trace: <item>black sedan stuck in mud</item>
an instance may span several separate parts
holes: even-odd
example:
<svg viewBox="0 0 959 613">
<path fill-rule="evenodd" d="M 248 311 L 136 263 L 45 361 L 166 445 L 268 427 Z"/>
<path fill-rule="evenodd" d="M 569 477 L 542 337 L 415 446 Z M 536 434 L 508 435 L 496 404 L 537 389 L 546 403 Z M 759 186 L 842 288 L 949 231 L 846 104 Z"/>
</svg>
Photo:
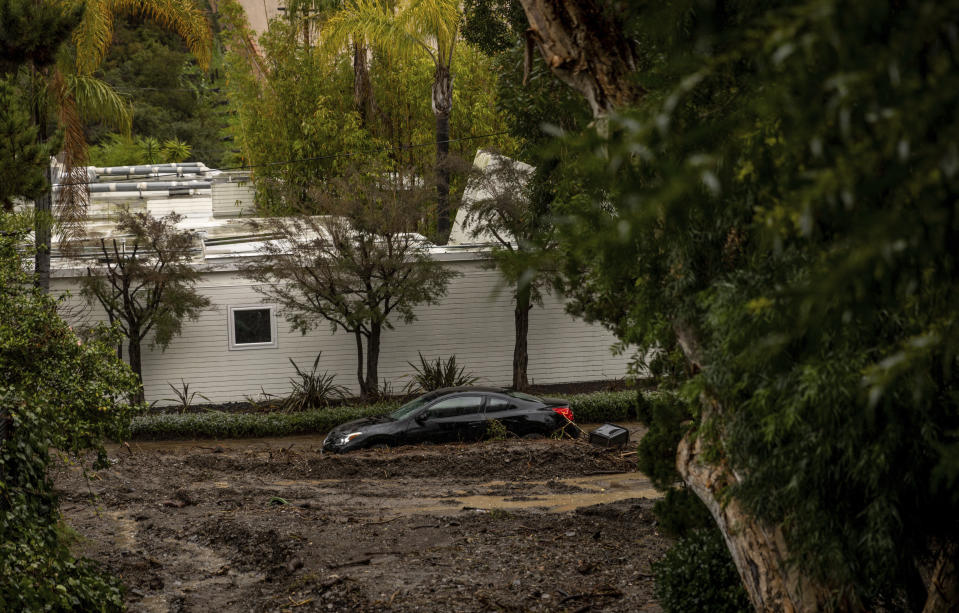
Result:
<svg viewBox="0 0 959 613">
<path fill-rule="evenodd" d="M 566 428 L 573 421 L 573 415 L 566 400 L 542 398 L 518 392 L 486 387 L 462 387 L 440 389 L 420 396 L 386 415 L 361 419 L 342 424 L 330 432 L 323 444 L 323 451 L 343 452 L 361 448 L 382 445 L 393 446 L 426 442 L 452 442 L 481 440 L 488 433 L 490 420 L 497 420 L 509 432 L 517 436 L 548 435 Z"/>
</svg>

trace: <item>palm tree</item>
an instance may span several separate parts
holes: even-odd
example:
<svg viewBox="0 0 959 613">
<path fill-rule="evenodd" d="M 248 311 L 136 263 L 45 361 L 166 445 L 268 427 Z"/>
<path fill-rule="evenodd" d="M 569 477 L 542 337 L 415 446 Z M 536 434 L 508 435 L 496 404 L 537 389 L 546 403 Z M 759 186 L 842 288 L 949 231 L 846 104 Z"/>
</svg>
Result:
<svg viewBox="0 0 959 613">
<path fill-rule="evenodd" d="M 55 217 L 68 238 L 79 229 L 78 222 L 85 216 L 87 197 L 85 166 L 87 146 L 83 130 L 85 123 L 95 120 L 104 121 L 128 132 L 132 117 L 130 105 L 107 84 L 93 76 L 108 51 L 112 39 L 115 19 L 124 14 L 148 18 L 181 36 L 203 69 L 208 68 L 212 52 L 212 33 L 208 20 L 191 0 L 49 0 L 67 13 L 77 12 L 82 6 L 82 16 L 72 35 L 75 51 L 75 61 L 72 66 L 61 62 L 48 68 L 31 67 L 31 80 L 33 85 L 35 121 L 40 128 L 40 137 L 46 139 L 47 110 L 54 107 L 57 121 L 64 135 L 62 154 L 64 166 L 63 187 L 60 191 L 56 209 L 52 205 L 52 195 L 49 191 L 36 201 L 36 272 L 38 285 L 46 290 L 49 286 L 51 229 Z"/>
<path fill-rule="evenodd" d="M 457 0 L 406 0 L 397 6 L 378 0 L 351 0 L 347 6 L 332 16 L 327 22 L 323 31 L 323 45 L 329 52 L 345 49 L 351 41 L 363 41 L 399 56 L 408 56 L 421 53 L 428 54 L 434 65 L 434 76 L 431 91 L 431 103 L 435 119 L 437 215 L 437 231 L 440 241 L 445 242 L 451 228 L 449 193 L 450 172 L 447 163 L 449 148 L 449 121 L 453 103 L 453 79 L 451 68 L 460 19 L 459 6 Z"/>
</svg>

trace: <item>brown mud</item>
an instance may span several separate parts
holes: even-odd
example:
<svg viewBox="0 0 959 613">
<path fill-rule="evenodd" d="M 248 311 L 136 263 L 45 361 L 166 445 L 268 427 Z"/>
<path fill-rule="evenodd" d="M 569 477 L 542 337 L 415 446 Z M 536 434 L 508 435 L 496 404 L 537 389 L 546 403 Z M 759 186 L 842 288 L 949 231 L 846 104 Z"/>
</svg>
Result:
<svg viewBox="0 0 959 613">
<path fill-rule="evenodd" d="M 145 443 L 110 448 L 110 467 L 85 477 L 78 465 L 60 464 L 53 470 L 66 521 L 83 537 L 76 551 L 98 561 L 127 585 L 127 603 L 131 611 L 655 611 L 651 563 L 661 558 L 668 543 L 656 530 L 651 508 L 657 495 L 646 477 L 635 471 L 635 456 L 593 448 L 581 441 L 514 440 L 373 450 L 341 455 L 320 454 L 318 436 L 245 441 Z"/>
</svg>

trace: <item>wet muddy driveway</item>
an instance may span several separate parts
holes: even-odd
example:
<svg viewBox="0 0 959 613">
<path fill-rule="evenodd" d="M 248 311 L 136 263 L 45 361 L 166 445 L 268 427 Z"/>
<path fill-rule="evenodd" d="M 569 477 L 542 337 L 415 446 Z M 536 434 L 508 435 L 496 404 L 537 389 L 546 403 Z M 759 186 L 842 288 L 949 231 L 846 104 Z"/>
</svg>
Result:
<svg viewBox="0 0 959 613">
<path fill-rule="evenodd" d="M 55 475 L 67 521 L 86 538 L 78 548 L 124 578 L 131 611 L 610 611 L 654 610 L 650 564 L 662 556 L 667 542 L 656 533 L 650 505 L 658 495 L 644 476 L 634 471 L 634 457 L 598 450 L 578 441 L 495 441 L 471 445 L 443 445 L 367 451 L 339 456 L 321 455 L 315 436 L 268 440 L 182 443 L 145 443 L 111 450 L 112 467 L 85 481 L 76 467 L 60 466 Z"/>
</svg>

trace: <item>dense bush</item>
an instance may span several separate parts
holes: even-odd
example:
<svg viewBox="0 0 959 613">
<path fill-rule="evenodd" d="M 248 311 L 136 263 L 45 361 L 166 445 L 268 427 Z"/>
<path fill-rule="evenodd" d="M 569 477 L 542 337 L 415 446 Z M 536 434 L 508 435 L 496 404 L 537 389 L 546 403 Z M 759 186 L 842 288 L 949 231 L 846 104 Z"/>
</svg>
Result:
<svg viewBox="0 0 959 613">
<path fill-rule="evenodd" d="M 132 373 L 115 355 L 117 336 L 101 328 L 82 341 L 57 314 L 57 302 L 33 286 L 17 248 L 25 236 L 23 225 L 10 215 L 0 213 L 0 428 L 0 611 L 112 611 L 123 607 L 118 579 L 100 574 L 90 562 L 73 559 L 62 537 L 57 499 L 47 473 L 50 449 L 74 453 L 93 449 L 100 464 L 106 459 L 101 439 L 126 437 L 132 408 L 125 401 L 138 385 Z"/>
<path fill-rule="evenodd" d="M 422 354 L 418 352 L 420 362 L 419 366 L 411 362 L 407 364 L 415 370 L 409 385 L 409 389 L 414 392 L 426 392 L 448 387 L 452 387 L 473 385 L 479 378 L 466 371 L 466 367 L 457 364 L 455 355 L 451 355 L 445 362 L 441 357 L 437 356 L 435 361 L 428 361 Z"/>
<path fill-rule="evenodd" d="M 719 531 L 714 528 L 695 531 L 678 542 L 661 561 L 653 564 L 653 570 L 656 576 L 656 596 L 665 613 L 736 613 L 752 611 L 746 592 Z"/>
<path fill-rule="evenodd" d="M 342 423 L 367 416 L 386 413 L 397 406 L 397 402 L 383 402 L 378 404 L 316 409 L 293 413 L 230 413 L 215 411 L 177 415 L 173 414 L 142 415 L 133 419 L 131 436 L 136 439 L 221 438 L 276 436 L 325 432 Z M 580 394 L 569 396 L 570 406 L 578 423 L 591 423 L 628 420 L 634 418 L 636 407 L 636 393 L 631 391 Z M 663 404 L 669 396 L 653 392 L 648 395 L 654 407 Z"/>
<path fill-rule="evenodd" d="M 396 407 L 394 402 L 363 406 L 344 406 L 332 408 L 315 409 L 292 413 L 231 413 L 212 411 L 202 413 L 142 415 L 134 418 L 131 428 L 133 438 L 138 439 L 233 438 L 275 436 L 316 433 L 325 433 L 337 425 L 355 419 L 385 413 Z"/>
</svg>

